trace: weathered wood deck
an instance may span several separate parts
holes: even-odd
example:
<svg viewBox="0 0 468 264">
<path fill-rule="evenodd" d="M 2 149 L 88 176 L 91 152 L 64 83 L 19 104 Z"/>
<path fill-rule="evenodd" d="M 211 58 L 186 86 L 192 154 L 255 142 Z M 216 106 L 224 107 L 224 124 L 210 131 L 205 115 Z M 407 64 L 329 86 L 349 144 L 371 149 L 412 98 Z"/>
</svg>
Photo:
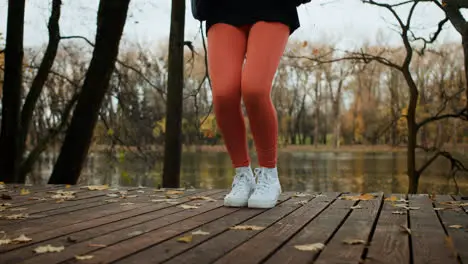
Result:
<svg viewBox="0 0 468 264">
<path fill-rule="evenodd" d="M 159 191 L 149 188 L 125 188 L 101 190 L 90 190 L 86 188 L 58 186 L 38 186 L 30 187 L 9 185 L 1 190 L 0 225 L 0 256 L 0 263 L 149 263 L 295 263 L 435 263 L 439 264 L 468 263 L 468 202 L 459 197 L 418 195 L 385 195 L 377 192 L 375 197 L 361 196 L 361 200 L 355 200 L 358 194 L 330 193 L 302 195 L 284 192 L 277 207 L 267 210 L 223 207 L 222 200 L 227 190 L 187 190 L 175 192 Z M 50 245 L 59 252 L 35 253 L 36 248 Z M 20 193 L 22 188 L 29 190 L 29 194 Z M 28 238 L 17 239 L 22 233 Z M 81 261 L 75 256 L 89 258 Z M 255 230 L 242 230 L 249 226 Z"/>
</svg>

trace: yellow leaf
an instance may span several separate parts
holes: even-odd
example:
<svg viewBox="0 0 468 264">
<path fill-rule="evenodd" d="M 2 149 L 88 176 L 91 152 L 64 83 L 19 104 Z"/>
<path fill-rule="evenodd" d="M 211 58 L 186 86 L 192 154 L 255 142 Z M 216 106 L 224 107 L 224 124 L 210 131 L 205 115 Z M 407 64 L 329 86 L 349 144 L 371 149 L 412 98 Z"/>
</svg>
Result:
<svg viewBox="0 0 468 264">
<path fill-rule="evenodd" d="M 399 199 L 395 196 L 392 196 L 385 199 L 385 201 L 388 201 L 395 202 Z"/>
<path fill-rule="evenodd" d="M 65 188 L 70 188 L 72 186 L 70 185 L 66 185 Z"/>
<path fill-rule="evenodd" d="M 460 229 L 464 227 L 461 225 L 450 225 L 449 228 Z"/>
<path fill-rule="evenodd" d="M 298 245 L 294 246 L 295 248 L 301 251 L 310 251 L 315 252 L 320 251 L 324 249 L 325 245 L 321 243 L 316 243 L 312 244 Z"/>
<path fill-rule="evenodd" d="M 111 128 L 109 128 L 107 132 L 108 137 L 109 136 L 113 136 L 114 134 L 114 130 Z"/>
<path fill-rule="evenodd" d="M 60 246 L 56 247 L 49 244 L 49 245 L 44 246 L 40 246 L 34 249 L 34 252 L 39 254 L 51 252 L 60 252 L 64 250 L 65 249 L 64 246 Z"/>
<path fill-rule="evenodd" d="M 178 207 L 185 209 L 196 209 L 200 207 L 189 205 L 183 204 L 178 206 Z"/>
<path fill-rule="evenodd" d="M 110 187 L 106 184 L 104 185 L 96 185 L 86 186 L 83 188 L 87 188 L 89 190 L 105 190 L 109 188 Z"/>
<path fill-rule="evenodd" d="M 345 244 L 352 245 L 365 244 L 366 242 L 366 241 L 359 239 L 345 239 L 347 240 L 343 240 L 344 245 Z"/>
<path fill-rule="evenodd" d="M 235 226 L 230 228 L 230 229 L 235 230 L 253 230 L 255 231 L 262 230 L 265 228 L 263 227 L 252 225 L 238 225 L 240 226 Z"/>
<path fill-rule="evenodd" d="M 177 239 L 178 242 L 187 243 L 193 242 L 192 241 L 193 238 L 192 235 L 188 235 L 188 236 L 181 237 Z"/>
<path fill-rule="evenodd" d="M 168 192 L 167 190 L 166 195 L 177 195 L 184 194 L 184 193 L 183 191 L 171 190 L 169 191 Z"/>
<path fill-rule="evenodd" d="M 15 220 L 28 218 L 30 216 L 27 214 L 25 214 L 21 213 L 23 214 L 19 214 L 9 215 L 5 216 L 6 219 Z"/>
<path fill-rule="evenodd" d="M 197 231 L 192 232 L 192 235 L 209 235 L 210 233 L 209 232 L 205 232 L 201 230 L 197 230 Z"/>
<path fill-rule="evenodd" d="M 367 194 L 363 194 L 354 196 L 344 196 L 340 197 L 340 199 L 347 200 L 355 201 L 362 200 L 371 200 L 377 197 L 378 196 L 374 195 L 366 193 Z"/>
<path fill-rule="evenodd" d="M 11 243 L 11 239 L 0 239 L 0 245 L 6 245 Z"/>
<path fill-rule="evenodd" d="M 5 185 L 5 183 L 4 182 L 0 182 L 0 185 Z"/>
<path fill-rule="evenodd" d="M 20 191 L 20 195 L 26 195 L 30 194 L 30 191 L 26 189 L 22 188 Z"/>
<path fill-rule="evenodd" d="M 88 260 L 93 258 L 93 256 L 91 255 L 85 255 L 81 256 L 77 255 L 76 254 L 75 259 L 80 260 Z"/>
</svg>

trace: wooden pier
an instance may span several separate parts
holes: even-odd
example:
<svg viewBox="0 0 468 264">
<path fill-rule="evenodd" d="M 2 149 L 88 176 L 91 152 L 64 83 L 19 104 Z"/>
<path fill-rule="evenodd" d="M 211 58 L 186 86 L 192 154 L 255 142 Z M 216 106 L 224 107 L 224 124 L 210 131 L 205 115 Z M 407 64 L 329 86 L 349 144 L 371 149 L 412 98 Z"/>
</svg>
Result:
<svg viewBox="0 0 468 264">
<path fill-rule="evenodd" d="M 468 202 L 463 197 L 444 195 L 424 195 L 329 193 L 283 193 L 276 207 L 268 210 L 223 207 L 223 198 L 228 190 L 157 190 L 153 188 L 115 188 L 104 186 L 40 186 L 0 185 L 0 263 L 169 263 L 173 264 L 186 263 L 202 264 L 207 263 L 295 263 L 396 263 L 432 263 L 437 264 L 468 263 Z"/>
</svg>

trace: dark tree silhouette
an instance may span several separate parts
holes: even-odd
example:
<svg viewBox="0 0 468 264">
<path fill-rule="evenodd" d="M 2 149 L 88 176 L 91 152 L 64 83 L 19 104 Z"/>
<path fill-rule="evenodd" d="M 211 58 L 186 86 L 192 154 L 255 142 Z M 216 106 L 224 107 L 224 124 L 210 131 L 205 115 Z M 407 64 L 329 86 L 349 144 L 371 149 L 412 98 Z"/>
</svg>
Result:
<svg viewBox="0 0 468 264">
<path fill-rule="evenodd" d="M 74 113 L 58 158 L 48 184 L 76 184 L 80 175 L 83 164 L 86 158 L 90 146 L 93 133 L 98 117 L 99 111 L 105 95 L 109 86 L 109 82 L 118 54 L 120 41 L 125 24 L 130 0 L 101 0 L 99 6 L 97 20 L 97 27 L 94 52 L 91 61 Z"/>
</svg>

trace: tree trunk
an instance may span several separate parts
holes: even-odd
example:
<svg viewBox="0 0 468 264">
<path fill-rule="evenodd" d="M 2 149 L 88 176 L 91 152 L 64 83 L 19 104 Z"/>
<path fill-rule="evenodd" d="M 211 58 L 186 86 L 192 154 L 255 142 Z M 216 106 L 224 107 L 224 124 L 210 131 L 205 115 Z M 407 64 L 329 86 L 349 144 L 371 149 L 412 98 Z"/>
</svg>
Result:
<svg viewBox="0 0 468 264">
<path fill-rule="evenodd" d="M 168 90 L 166 110 L 166 125 L 163 174 L 163 187 L 168 188 L 172 188 L 179 187 L 180 181 L 181 145 L 181 131 L 182 109 L 184 78 L 183 52 L 184 44 L 185 12 L 185 0 L 172 0 L 171 23 L 170 29 L 168 67 Z"/>
<path fill-rule="evenodd" d="M 408 133 L 407 156 L 407 172 L 409 179 L 409 184 L 408 193 L 413 194 L 417 193 L 418 189 L 419 177 L 419 173 L 416 168 L 416 152 L 417 138 L 418 130 L 416 122 L 416 108 L 418 101 L 418 97 L 419 95 L 417 87 L 413 80 L 409 71 L 404 71 L 403 73 L 408 84 L 410 91 L 410 96 L 408 108 L 407 119 Z"/>
<path fill-rule="evenodd" d="M 25 9 L 25 0 L 8 0 L 8 7 L 7 30 L 6 36 L 5 59 L 4 81 L 2 103 L 2 115 L 0 139 L 0 180 L 6 182 L 15 182 L 19 171 L 19 161 L 21 157 L 19 152 L 20 140 L 20 115 L 21 101 L 22 79 L 22 66 L 24 53 L 23 48 L 24 19 Z"/>
<path fill-rule="evenodd" d="M 94 128 L 98 118 L 98 113 L 109 85 L 109 80 L 114 69 L 114 65 L 118 54 L 120 41 L 126 20 L 127 13 L 130 0 L 101 0 L 99 5 L 95 46 L 92 58 L 78 101 L 59 156 L 55 165 L 50 179 L 48 184 L 76 184 L 80 174 L 90 146 Z"/>
<path fill-rule="evenodd" d="M 49 72 L 53 65 L 57 52 L 60 39 L 60 34 L 59 23 L 62 0 L 53 0 L 52 5 L 52 9 L 48 24 L 49 38 L 49 42 L 37 74 L 34 79 L 25 101 L 21 114 L 21 128 L 20 147 L 19 152 L 20 162 L 23 162 L 23 158 L 24 154 L 27 136 L 28 136 L 34 111 L 38 100 L 43 89 L 44 85 L 47 80 Z M 25 182 L 25 171 L 29 172 L 29 169 L 23 169 L 21 164 L 21 172 L 18 176 L 18 182 Z M 33 159 L 31 162 L 36 162 Z M 66 120 L 61 122 L 66 122 Z"/>
<path fill-rule="evenodd" d="M 462 36 L 462 41 L 464 56 L 464 64 L 465 82 L 465 86 L 468 86 L 468 29 L 467 29 Z M 466 105 L 465 107 L 467 112 L 468 110 L 468 87 L 465 87 L 466 99 Z"/>
</svg>

